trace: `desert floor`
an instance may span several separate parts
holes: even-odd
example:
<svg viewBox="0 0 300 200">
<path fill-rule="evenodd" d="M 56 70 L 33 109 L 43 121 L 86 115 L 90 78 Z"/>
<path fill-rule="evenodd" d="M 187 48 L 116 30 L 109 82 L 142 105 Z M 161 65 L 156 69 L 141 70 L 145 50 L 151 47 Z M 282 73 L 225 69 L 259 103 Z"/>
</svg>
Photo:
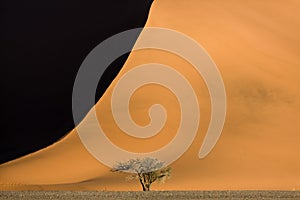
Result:
<svg viewBox="0 0 300 200">
<path fill-rule="evenodd" d="M 1 191 L 0 194 L 0 199 L 9 199 L 11 200 L 23 198 L 30 199 L 75 199 L 73 200 L 82 199 L 144 199 L 233 199 L 231 200 L 238 199 L 286 199 L 284 200 L 293 199 L 300 199 L 300 191 L 161 191 L 141 192 L 137 192 L 129 191 L 131 192 L 105 191 L 26 191 L 12 192 L 14 191 L 6 192 Z"/>
</svg>

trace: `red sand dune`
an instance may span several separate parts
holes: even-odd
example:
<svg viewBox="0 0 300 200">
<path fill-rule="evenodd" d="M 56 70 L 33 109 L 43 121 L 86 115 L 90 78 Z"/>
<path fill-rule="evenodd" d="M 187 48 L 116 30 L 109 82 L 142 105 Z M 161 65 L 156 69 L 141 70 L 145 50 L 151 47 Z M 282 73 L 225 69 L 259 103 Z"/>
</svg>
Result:
<svg viewBox="0 0 300 200">
<path fill-rule="evenodd" d="M 164 105 L 168 113 L 167 123 L 160 133 L 147 141 L 134 139 L 124 134 L 116 125 L 112 117 L 110 102 L 113 87 L 126 71 L 138 65 L 153 62 L 167 64 L 180 72 L 191 82 L 200 103 L 201 117 L 199 132 L 192 145 L 182 157 L 171 165 L 173 169 L 172 178 L 162 185 L 155 184 L 153 189 L 179 189 L 183 190 L 198 189 L 288 189 L 300 189 L 300 78 L 300 12 L 300 2 L 296 0 L 258 0 L 246 1 L 230 0 L 226 1 L 218 0 L 155 0 L 146 26 L 164 27 L 179 31 L 193 38 L 207 50 L 219 68 L 227 91 L 227 116 L 223 132 L 213 151 L 204 159 L 198 159 L 197 155 L 207 129 L 210 117 L 210 105 L 209 94 L 203 81 L 188 62 L 170 53 L 157 50 L 141 50 L 132 53 L 120 73 L 95 107 L 101 124 L 111 140 L 118 145 L 131 151 L 146 152 L 161 147 L 174 136 L 178 127 L 180 112 L 175 96 L 163 87 L 155 85 L 148 85 L 138 90 L 132 97 L 130 107 L 131 114 L 138 124 L 144 125 L 149 122 L 147 111 L 152 103 L 159 103 Z M 47 148 L 0 166 L 0 190 L 25 189 L 62 189 L 135 190 L 140 188 L 136 181 L 126 183 L 123 175 L 112 173 L 88 153 L 74 129 L 63 139 Z M 90 123 L 87 119 L 84 123 Z"/>
</svg>

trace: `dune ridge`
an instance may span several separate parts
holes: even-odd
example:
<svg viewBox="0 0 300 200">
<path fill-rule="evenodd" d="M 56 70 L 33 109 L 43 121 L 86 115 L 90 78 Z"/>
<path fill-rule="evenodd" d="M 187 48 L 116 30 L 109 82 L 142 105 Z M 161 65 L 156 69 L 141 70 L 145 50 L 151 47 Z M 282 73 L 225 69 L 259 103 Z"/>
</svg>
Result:
<svg viewBox="0 0 300 200">
<path fill-rule="evenodd" d="M 264 1 L 255 0 L 246 2 L 234 0 L 225 1 L 219 0 L 186 1 L 176 0 L 156 0 L 152 6 L 146 27 L 163 27 L 177 30 L 193 38 L 206 49 L 217 65 L 223 77 L 227 93 L 228 102 L 226 123 L 220 139 L 211 153 L 204 160 L 199 160 L 197 156 L 210 119 L 210 106 L 209 95 L 202 79 L 187 61 L 169 53 L 156 50 L 145 50 L 132 52 L 121 71 L 100 100 L 95 106 L 99 120 L 108 137 L 116 144 L 137 151 L 147 151 L 158 148 L 166 143 L 176 133 L 180 112 L 175 97 L 162 87 L 153 85 L 143 87 L 135 93 L 131 100 L 130 111 L 136 123 L 143 125 L 149 122 L 147 111 L 150 105 L 158 101 L 166 107 L 168 118 L 166 125 L 159 135 L 151 139 L 152 147 L 148 142 L 135 140 L 126 135 L 115 125 L 111 112 L 110 101 L 113 87 L 123 74 L 137 65 L 152 62 L 163 63 L 173 67 L 184 75 L 189 80 L 196 92 L 201 112 L 200 128 L 192 145 L 182 157 L 171 165 L 173 169 L 172 178 L 162 185 L 156 183 L 152 189 L 174 190 L 300 190 L 300 139 L 299 135 L 300 101 L 300 62 L 299 58 L 300 48 L 300 4 L 297 0 L 279 1 L 268 0 Z M 107 167 L 99 163 L 84 147 L 74 129 L 60 141 L 44 149 L 0 166 L 0 190 L 140 190 L 137 182 L 125 182 L 124 175 L 111 173 Z M 162 99 L 158 94 L 165 94 Z M 82 123 L 89 123 L 84 119 Z"/>
</svg>

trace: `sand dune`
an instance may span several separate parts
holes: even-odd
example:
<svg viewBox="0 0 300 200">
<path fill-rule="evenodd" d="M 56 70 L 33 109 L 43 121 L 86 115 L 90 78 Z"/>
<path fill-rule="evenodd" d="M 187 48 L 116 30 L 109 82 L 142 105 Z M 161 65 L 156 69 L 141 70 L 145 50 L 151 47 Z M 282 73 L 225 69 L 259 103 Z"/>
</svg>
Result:
<svg viewBox="0 0 300 200">
<path fill-rule="evenodd" d="M 144 152 L 160 148 L 175 135 L 180 119 L 180 111 L 175 96 L 163 87 L 155 85 L 145 86 L 137 91 L 131 99 L 130 110 L 134 120 L 142 126 L 150 122 L 147 113 L 150 105 L 157 103 L 163 104 L 169 114 L 166 125 L 159 134 L 147 140 L 137 140 L 124 134 L 116 125 L 112 116 L 110 102 L 113 88 L 120 78 L 129 70 L 138 65 L 153 62 L 166 64 L 179 71 L 191 82 L 200 103 L 201 118 L 199 131 L 192 145 L 184 155 L 172 165 L 174 176 L 163 185 L 155 184 L 153 189 L 177 189 L 181 190 L 200 189 L 278 189 L 283 190 L 300 189 L 300 123 L 300 78 L 300 13 L 300 2 L 296 0 L 239 1 L 235 0 L 224 1 L 220 0 L 155 0 L 146 26 L 162 27 L 177 30 L 193 38 L 207 50 L 219 68 L 226 88 L 228 101 L 227 116 L 224 129 L 219 141 L 211 153 L 205 159 L 199 160 L 197 155 L 208 127 L 211 111 L 208 91 L 202 79 L 187 61 L 170 53 L 157 50 L 144 50 L 133 52 L 117 77 L 95 107 L 100 122 L 108 137 L 116 144 L 131 151 Z M 47 148 L 19 159 L 0 165 L 0 190 L 23 189 L 62 189 L 75 190 L 79 189 L 120 190 L 137 190 L 140 186 L 134 181 L 125 184 L 123 175 L 111 173 L 107 167 L 99 163 L 84 147 L 74 129 L 63 139 Z M 87 119 L 84 123 L 90 123 Z"/>
</svg>

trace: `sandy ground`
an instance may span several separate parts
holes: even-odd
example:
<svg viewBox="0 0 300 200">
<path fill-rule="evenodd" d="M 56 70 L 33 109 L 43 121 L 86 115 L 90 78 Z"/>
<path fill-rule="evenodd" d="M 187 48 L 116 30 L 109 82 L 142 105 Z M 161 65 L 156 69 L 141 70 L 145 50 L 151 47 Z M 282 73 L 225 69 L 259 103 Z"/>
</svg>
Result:
<svg viewBox="0 0 300 200">
<path fill-rule="evenodd" d="M 133 199 L 137 200 L 148 199 L 150 200 L 155 199 L 185 199 L 189 200 L 196 199 L 218 199 L 220 200 L 225 199 L 229 199 L 233 200 L 238 199 L 262 199 L 266 200 L 271 199 L 282 199 L 286 200 L 299 199 L 300 197 L 300 191 L 168 191 L 134 192 L 112 192 L 84 191 L 86 192 L 80 191 L 24 191 L 22 192 L 0 192 L 0 199 L 2 200 L 7 199 L 11 200 L 20 199 L 26 199 L 30 200 L 39 199 L 70 199 L 79 200 L 83 199 L 89 200 L 98 199 Z"/>
</svg>

